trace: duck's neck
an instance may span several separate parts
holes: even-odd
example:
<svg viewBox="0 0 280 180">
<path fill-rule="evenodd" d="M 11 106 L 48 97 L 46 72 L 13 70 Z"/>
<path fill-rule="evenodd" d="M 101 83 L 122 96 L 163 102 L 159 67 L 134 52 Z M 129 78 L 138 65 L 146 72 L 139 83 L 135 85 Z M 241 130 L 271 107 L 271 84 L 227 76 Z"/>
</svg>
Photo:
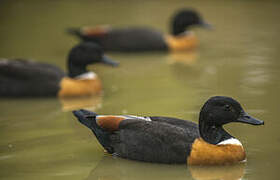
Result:
<svg viewBox="0 0 280 180">
<path fill-rule="evenodd" d="M 74 78 L 87 72 L 86 67 L 85 65 L 77 65 L 70 62 L 72 61 L 69 61 L 68 64 L 68 71 L 69 71 L 68 73 L 69 77 Z"/>
<path fill-rule="evenodd" d="M 224 141 L 228 139 L 230 139 L 234 137 L 232 136 L 224 130 L 222 126 L 213 125 L 204 123 L 203 121 L 199 120 L 199 129 L 200 135 L 203 139 L 204 140 L 209 143 L 215 145 Z"/>
<path fill-rule="evenodd" d="M 176 23 L 173 23 L 171 27 L 172 29 L 171 28 L 171 33 L 173 36 L 177 36 L 187 31 L 189 26 L 183 25 L 183 26 Z"/>
</svg>

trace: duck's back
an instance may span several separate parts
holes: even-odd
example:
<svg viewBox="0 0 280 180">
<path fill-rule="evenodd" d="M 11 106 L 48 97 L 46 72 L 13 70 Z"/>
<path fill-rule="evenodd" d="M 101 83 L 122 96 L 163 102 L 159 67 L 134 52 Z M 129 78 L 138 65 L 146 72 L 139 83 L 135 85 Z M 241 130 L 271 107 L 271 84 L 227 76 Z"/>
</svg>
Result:
<svg viewBox="0 0 280 180">
<path fill-rule="evenodd" d="M 102 29 L 101 27 L 97 27 L 89 30 L 81 36 L 82 39 L 95 42 L 100 44 L 106 51 L 127 51 L 125 52 L 134 51 L 132 52 L 139 51 L 163 51 L 168 49 L 164 37 L 161 33 L 149 28 L 141 27 L 135 27 L 119 29 Z"/>
<path fill-rule="evenodd" d="M 0 59 L 0 96 L 4 97 L 13 96 L 11 97 L 20 96 L 55 96 L 59 90 L 59 83 L 65 75 L 63 71 L 56 67 L 48 64 L 35 62 L 30 60 L 14 59 L 9 60 L 7 59 Z"/>
</svg>

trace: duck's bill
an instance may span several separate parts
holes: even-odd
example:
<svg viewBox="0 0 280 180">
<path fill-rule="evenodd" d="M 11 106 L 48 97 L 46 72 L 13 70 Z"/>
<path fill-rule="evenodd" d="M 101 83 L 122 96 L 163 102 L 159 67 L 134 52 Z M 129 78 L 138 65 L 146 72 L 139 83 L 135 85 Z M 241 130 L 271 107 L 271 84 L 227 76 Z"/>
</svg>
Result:
<svg viewBox="0 0 280 180">
<path fill-rule="evenodd" d="M 119 63 L 112 60 L 111 59 L 104 55 L 105 56 L 102 56 L 101 62 L 105 64 L 111 65 L 111 66 L 115 67 L 119 65 Z"/>
<path fill-rule="evenodd" d="M 214 26 L 206 22 L 201 22 L 199 25 L 204 28 L 206 29 L 213 30 L 214 28 L 212 27 Z"/>
<path fill-rule="evenodd" d="M 243 112 L 237 120 L 237 122 L 250 124 L 255 125 L 264 125 L 264 121 L 256 119 L 252 117 L 248 114 L 245 112 Z"/>
</svg>

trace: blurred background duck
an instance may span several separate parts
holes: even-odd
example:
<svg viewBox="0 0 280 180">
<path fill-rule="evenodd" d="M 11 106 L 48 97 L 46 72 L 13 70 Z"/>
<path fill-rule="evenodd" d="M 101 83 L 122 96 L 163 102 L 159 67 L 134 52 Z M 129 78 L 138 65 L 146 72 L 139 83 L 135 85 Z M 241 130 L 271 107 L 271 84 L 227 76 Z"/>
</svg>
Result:
<svg viewBox="0 0 280 180">
<path fill-rule="evenodd" d="M 179 51 L 188 50 L 196 48 L 198 45 L 198 40 L 193 32 L 189 31 L 189 28 L 193 26 L 198 26 L 210 29 L 211 25 L 205 22 L 199 14 L 199 13 L 194 10 L 190 9 L 184 9 L 177 12 L 173 17 L 171 23 L 171 30 L 170 34 L 164 34 L 160 32 L 150 28 L 144 27 L 133 27 L 125 28 L 113 29 L 108 26 L 87 27 L 77 28 L 70 28 L 67 30 L 69 33 L 78 37 L 84 41 L 91 41 L 97 43 L 103 47 L 105 51 L 141 52 L 142 51 L 168 51 L 166 50 Z"/>
<path fill-rule="evenodd" d="M 58 67 L 49 64 L 36 62 L 31 60 L 17 59 L 0 59 L 0 96 L 5 97 L 22 97 L 27 96 L 31 97 L 36 96 L 58 96 L 62 97 L 71 96 L 93 95 L 101 92 L 102 88 L 101 81 L 94 72 L 88 71 L 86 70 L 87 65 L 97 63 L 103 63 L 115 66 L 119 64 L 104 56 L 103 51 L 98 45 L 90 42 L 84 42 L 72 48 L 68 56 L 68 76 Z"/>
</svg>

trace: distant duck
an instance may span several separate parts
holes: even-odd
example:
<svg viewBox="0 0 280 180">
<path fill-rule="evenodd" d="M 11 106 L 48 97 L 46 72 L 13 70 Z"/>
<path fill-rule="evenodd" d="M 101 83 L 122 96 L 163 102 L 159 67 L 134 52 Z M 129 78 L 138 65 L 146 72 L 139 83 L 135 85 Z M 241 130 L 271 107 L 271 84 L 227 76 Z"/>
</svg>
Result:
<svg viewBox="0 0 280 180">
<path fill-rule="evenodd" d="M 245 151 L 240 141 L 224 130 L 223 125 L 233 122 L 237 122 L 246 123 L 254 125 L 263 125 L 264 122 L 253 118 L 246 113 L 238 102 L 230 97 L 220 96 L 215 96 L 208 100 L 201 109 L 199 117 L 199 124 L 188 121 L 175 118 L 154 116 L 148 117 L 142 117 L 127 115 L 101 115 L 85 110 L 72 111 L 80 122 L 89 128 L 95 135 L 102 146 L 106 149 L 108 153 L 124 158 L 141 161 L 160 163 L 186 163 L 190 165 L 215 165 L 230 164 L 240 162 L 246 159 Z"/>
<path fill-rule="evenodd" d="M 103 63 L 115 66 L 119 63 L 114 62 L 103 55 L 102 49 L 96 44 L 89 42 L 84 42 L 72 48 L 68 57 L 68 76 L 60 69 L 56 66 L 44 63 L 35 62 L 30 60 L 16 59 L 0 59 L 0 97 L 23 97 L 27 96 L 31 97 L 38 96 L 58 96 L 62 97 L 71 96 L 78 96 L 91 95 L 100 93 L 102 89 L 100 80 L 94 72 L 87 71 L 87 65 L 97 63 Z"/>
<path fill-rule="evenodd" d="M 171 34 L 169 35 L 162 34 L 162 33 L 153 29 L 144 27 L 134 27 L 119 29 L 112 29 L 106 26 L 89 27 L 79 28 L 69 28 L 68 31 L 69 33 L 74 35 L 85 41 L 91 41 L 97 43 L 103 47 L 105 51 L 117 51 L 130 52 L 153 51 L 165 51 L 169 50 L 174 51 L 178 51 L 189 50 L 198 47 L 198 40 L 193 32 L 189 31 L 190 26 L 199 26 L 207 28 L 211 28 L 211 25 L 205 23 L 199 14 L 195 11 L 191 9 L 184 9 L 179 11 L 178 11 L 172 19 L 171 26 Z"/>
</svg>

